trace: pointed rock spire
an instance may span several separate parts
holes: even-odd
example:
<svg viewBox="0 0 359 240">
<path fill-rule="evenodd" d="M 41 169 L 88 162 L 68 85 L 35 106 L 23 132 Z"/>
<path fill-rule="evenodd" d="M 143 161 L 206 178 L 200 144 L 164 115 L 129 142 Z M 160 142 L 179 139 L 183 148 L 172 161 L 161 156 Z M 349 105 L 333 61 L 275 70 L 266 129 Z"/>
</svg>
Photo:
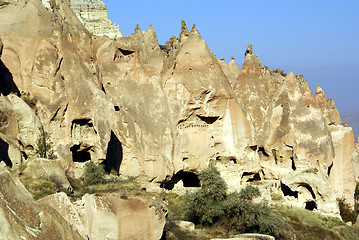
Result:
<svg viewBox="0 0 359 240">
<path fill-rule="evenodd" d="M 232 55 L 231 60 L 228 65 L 229 70 L 233 73 L 236 78 L 237 78 L 240 72 L 240 70 L 238 66 L 234 60 L 234 58 Z"/>
<path fill-rule="evenodd" d="M 252 49 L 252 45 L 250 44 L 249 44 L 245 52 L 245 60 L 244 65 L 248 64 L 255 65 L 261 65 L 261 63 L 258 58 L 258 56 L 253 53 Z"/>
<path fill-rule="evenodd" d="M 253 54 L 252 47 L 252 46 L 253 45 L 249 44 L 245 52 L 245 57 L 247 57 L 247 54 Z"/>
<path fill-rule="evenodd" d="M 155 32 L 155 31 L 152 25 L 150 25 L 147 31 L 148 32 Z"/>
<path fill-rule="evenodd" d="M 134 34 L 141 33 L 141 30 L 138 24 L 137 24 L 134 31 Z"/>
<path fill-rule="evenodd" d="M 195 33 L 199 35 L 201 34 L 199 32 L 196 28 L 196 24 L 193 24 L 191 31 L 191 33 Z"/>
<path fill-rule="evenodd" d="M 184 40 L 187 36 L 188 38 L 189 33 L 190 33 L 188 29 L 184 20 L 182 20 L 181 23 L 182 25 L 180 35 L 180 39 Z"/>
</svg>

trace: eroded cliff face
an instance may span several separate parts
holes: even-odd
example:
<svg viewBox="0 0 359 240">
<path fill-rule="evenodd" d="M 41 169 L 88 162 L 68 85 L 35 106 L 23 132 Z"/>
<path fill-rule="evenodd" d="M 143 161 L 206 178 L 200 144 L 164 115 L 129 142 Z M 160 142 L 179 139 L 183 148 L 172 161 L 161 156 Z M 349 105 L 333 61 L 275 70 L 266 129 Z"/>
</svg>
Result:
<svg viewBox="0 0 359 240">
<path fill-rule="evenodd" d="M 266 199 L 271 200 L 272 192 L 281 195 L 284 203 L 321 211 L 328 214 L 338 214 L 337 197 L 345 197 L 350 203 L 354 202 L 353 195 L 357 177 L 358 153 L 351 128 L 342 126 L 339 114 L 333 101 L 326 98 L 324 91 L 318 87 L 315 96 L 303 76 L 262 67 L 251 46 L 245 51 L 245 61 L 240 70 L 233 59 L 227 66 L 224 60 L 218 60 L 208 47 L 195 26 L 189 31 L 184 21 L 178 38 L 173 37 L 163 46 L 159 46 L 154 28 L 143 31 L 137 26 L 132 36 L 108 35 L 106 31 L 112 31 L 107 22 L 100 25 L 101 34 L 92 31 L 83 18 L 78 19 L 79 12 L 87 16 L 86 21 L 96 16 L 105 19 L 105 7 L 101 1 L 68 1 L 70 5 L 65 1 L 5 1 L 0 7 L 0 78 L 1 139 L 0 150 L 1 158 L 8 166 L 21 165 L 28 162 L 36 166 L 36 143 L 42 128 L 51 133 L 56 169 L 72 177 L 82 176 L 84 162 L 91 161 L 105 164 L 106 169 L 123 175 L 136 176 L 144 187 L 172 189 L 182 181 L 184 187 L 198 187 L 198 173 L 210 164 L 217 166 L 233 192 L 248 184 L 258 183 Z"/>
</svg>

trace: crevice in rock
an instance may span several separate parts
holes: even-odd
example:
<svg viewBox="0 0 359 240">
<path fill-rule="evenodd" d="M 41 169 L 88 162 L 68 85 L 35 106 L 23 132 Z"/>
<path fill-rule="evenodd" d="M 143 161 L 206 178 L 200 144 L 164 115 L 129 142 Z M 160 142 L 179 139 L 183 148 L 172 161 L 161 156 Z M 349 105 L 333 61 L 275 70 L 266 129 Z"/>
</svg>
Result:
<svg viewBox="0 0 359 240">
<path fill-rule="evenodd" d="M 277 156 L 276 151 L 275 149 L 272 149 L 272 153 L 274 157 L 275 162 L 276 166 L 278 164 L 278 160 Z"/>
<path fill-rule="evenodd" d="M 24 159 L 27 160 L 28 158 L 27 154 L 23 151 L 21 151 L 21 153 Z"/>
<path fill-rule="evenodd" d="M 106 92 L 103 84 L 101 84 L 101 89 L 106 95 L 107 93 Z"/>
<path fill-rule="evenodd" d="M 53 76 L 55 77 L 57 75 L 61 68 L 63 60 L 63 56 L 60 60 L 58 65 Z"/>
<path fill-rule="evenodd" d="M 193 172 L 185 171 L 181 170 L 174 175 L 173 176 L 170 180 L 165 180 L 161 182 L 160 187 L 168 190 L 172 190 L 174 188 L 175 184 L 182 180 L 184 188 L 185 187 L 200 187 L 200 181 L 197 174 Z"/>
<path fill-rule="evenodd" d="M 13 82 L 13 77 L 11 73 L 7 67 L 6 67 L 2 61 L 1 59 L 0 61 L 0 93 L 1 93 L 6 96 L 10 94 L 11 93 L 13 93 L 19 96 L 21 95 L 19 90 L 14 81 Z"/>
<path fill-rule="evenodd" d="M 105 171 L 109 173 L 113 170 L 117 173 L 119 173 L 121 162 L 122 164 L 123 156 L 123 151 L 122 144 L 114 133 L 115 132 L 111 131 L 111 136 L 107 149 L 106 158 L 102 163 L 105 167 Z"/>
<path fill-rule="evenodd" d="M 215 123 L 218 119 L 219 118 L 218 116 L 212 117 L 206 117 L 197 115 L 198 118 L 203 121 L 207 123 L 207 124 L 211 124 Z"/>
<path fill-rule="evenodd" d="M 72 152 L 72 156 L 73 162 L 86 162 L 90 160 L 91 160 L 91 156 L 90 151 L 92 148 L 92 147 L 83 148 L 82 149 L 80 145 L 75 145 L 71 147 L 70 150 Z"/>
<path fill-rule="evenodd" d="M 317 209 L 317 203 L 316 205 L 315 201 L 309 201 L 305 203 L 305 209 L 312 211 L 315 209 Z"/>
<path fill-rule="evenodd" d="M 294 158 L 292 157 L 290 157 L 292 164 L 292 170 L 296 171 L 294 170 L 296 170 L 295 161 L 294 163 Z"/>
<path fill-rule="evenodd" d="M 281 182 L 281 191 L 283 192 L 284 196 L 292 196 L 296 198 L 298 198 L 298 191 L 293 191 L 286 185 Z"/>
<path fill-rule="evenodd" d="M 333 165 L 333 161 L 330 166 L 328 168 L 327 172 L 328 178 L 330 176 Z"/>
</svg>

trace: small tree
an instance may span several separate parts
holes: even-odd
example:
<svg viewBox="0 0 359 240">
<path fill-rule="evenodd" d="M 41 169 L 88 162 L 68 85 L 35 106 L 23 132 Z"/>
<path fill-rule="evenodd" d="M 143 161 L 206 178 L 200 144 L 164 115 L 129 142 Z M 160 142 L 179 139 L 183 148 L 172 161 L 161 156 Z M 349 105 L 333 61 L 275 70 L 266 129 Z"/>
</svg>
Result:
<svg viewBox="0 0 359 240">
<path fill-rule="evenodd" d="M 53 144 L 50 140 L 50 134 L 43 129 L 43 127 L 41 127 L 39 128 L 40 132 L 40 135 L 36 142 L 36 153 L 42 158 L 47 158 L 48 154 L 49 153 L 51 149 Z"/>
</svg>

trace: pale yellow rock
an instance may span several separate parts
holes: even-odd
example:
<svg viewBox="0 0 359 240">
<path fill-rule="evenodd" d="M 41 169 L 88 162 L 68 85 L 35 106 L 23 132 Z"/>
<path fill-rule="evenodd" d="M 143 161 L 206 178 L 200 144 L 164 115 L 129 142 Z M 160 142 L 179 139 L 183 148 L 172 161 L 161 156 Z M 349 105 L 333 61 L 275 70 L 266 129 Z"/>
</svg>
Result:
<svg viewBox="0 0 359 240">
<path fill-rule="evenodd" d="M 27 163 L 26 168 L 23 173 L 24 175 L 32 177 L 32 178 L 45 177 L 56 184 L 57 188 L 58 188 L 63 191 L 72 192 L 72 187 L 68 180 L 64 170 L 63 170 L 58 161 L 59 160 L 53 159 L 37 158 L 32 160 Z"/>
<path fill-rule="evenodd" d="M 121 199 L 120 194 L 113 194 L 100 197 L 97 197 L 93 195 L 86 195 L 79 201 L 74 204 L 78 210 L 80 216 L 83 220 L 88 237 L 95 240 L 106 239 L 112 240 L 119 239 L 160 239 L 162 235 L 165 222 L 166 222 L 165 216 L 166 214 L 165 209 L 161 208 L 162 205 L 157 203 L 150 199 L 141 199 L 137 198 Z"/>
<path fill-rule="evenodd" d="M 354 171 L 354 165 L 351 157 L 354 153 L 355 145 L 353 130 L 349 127 L 344 127 L 340 125 L 332 125 L 329 126 L 334 146 L 335 156 L 332 164 L 327 170 L 329 177 L 329 181 L 333 188 L 337 197 L 340 198 L 345 198 L 349 204 L 354 205 L 354 190 L 356 185 L 356 181 Z"/>
<path fill-rule="evenodd" d="M 103 1 L 99 0 L 92 1 L 88 0 L 67 0 L 67 1 L 79 19 L 84 25 L 89 32 L 96 36 L 106 36 L 112 38 L 122 37 L 120 30 L 119 32 L 119 27 L 112 23 L 108 18 L 106 5 Z"/>
<path fill-rule="evenodd" d="M 35 201 L 19 180 L 12 176 L 8 171 L 1 169 L 0 172 L 0 238 L 6 240 L 29 239 L 29 240 L 42 239 L 51 239 L 55 236 L 59 239 L 79 240 L 84 239 L 77 231 L 72 228 L 70 224 L 53 209 L 41 203 Z"/>
</svg>

